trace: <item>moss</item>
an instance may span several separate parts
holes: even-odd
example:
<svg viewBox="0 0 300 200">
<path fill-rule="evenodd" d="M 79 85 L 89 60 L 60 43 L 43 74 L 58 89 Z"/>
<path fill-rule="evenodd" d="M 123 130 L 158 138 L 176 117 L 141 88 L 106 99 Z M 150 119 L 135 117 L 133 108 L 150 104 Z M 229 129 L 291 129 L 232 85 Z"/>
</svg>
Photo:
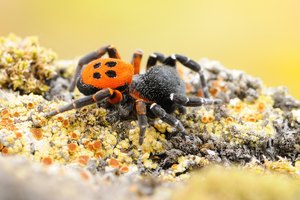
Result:
<svg viewBox="0 0 300 200">
<path fill-rule="evenodd" d="M 25 94 L 33 93 L 38 94 L 43 94 L 50 89 L 47 82 L 56 75 L 53 65 L 56 55 L 53 51 L 40 46 L 37 37 L 29 37 L 21 38 L 12 34 L 7 37 L 0 37 L 0 85 L 4 88 L 10 88 L 21 92 Z"/>
</svg>

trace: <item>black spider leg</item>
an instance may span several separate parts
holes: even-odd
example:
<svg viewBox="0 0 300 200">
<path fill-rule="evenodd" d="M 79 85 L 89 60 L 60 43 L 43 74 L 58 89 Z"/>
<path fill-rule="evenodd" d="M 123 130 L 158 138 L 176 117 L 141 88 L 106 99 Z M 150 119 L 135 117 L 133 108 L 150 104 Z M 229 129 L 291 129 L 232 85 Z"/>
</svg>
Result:
<svg viewBox="0 0 300 200">
<path fill-rule="evenodd" d="M 106 88 L 99 91 L 92 95 L 83 97 L 74 101 L 73 102 L 60 107 L 57 109 L 52 111 L 45 114 L 44 117 L 49 118 L 60 113 L 62 113 L 73 109 L 77 109 L 94 103 L 98 102 L 104 99 L 113 95 L 113 90 L 108 88 Z"/>
<path fill-rule="evenodd" d="M 155 103 L 153 103 L 152 105 L 151 103 L 150 109 L 153 113 L 156 116 L 161 119 L 161 120 L 174 127 L 181 132 L 185 133 L 185 129 L 182 124 L 178 119 L 173 116 L 169 114 L 159 105 Z"/>
<path fill-rule="evenodd" d="M 200 87 L 202 91 L 205 98 L 209 98 L 210 96 L 209 94 L 207 85 L 206 80 L 204 76 L 204 72 L 202 67 L 195 61 L 185 56 L 177 54 L 173 54 L 165 59 L 163 63 L 164 64 L 175 67 L 176 63 L 176 60 L 186 67 L 198 73 L 199 75 L 199 79 Z"/>
<path fill-rule="evenodd" d="M 125 105 L 117 104 L 118 107 L 117 107 L 119 114 L 122 119 L 128 119 L 130 118 L 130 114 L 133 110 L 134 108 L 134 104 L 129 104 Z"/>
<path fill-rule="evenodd" d="M 175 104 L 177 108 L 179 113 L 182 114 L 186 114 L 187 110 L 186 109 L 183 105 Z"/>
<path fill-rule="evenodd" d="M 223 103 L 223 101 L 219 99 L 210 99 L 198 97 L 193 96 L 189 97 L 185 96 L 187 95 L 171 93 L 170 96 L 171 101 L 175 102 L 177 104 L 190 107 L 194 107 L 204 105 L 219 105 Z"/>
<path fill-rule="evenodd" d="M 146 113 L 146 105 L 144 101 L 140 99 L 136 100 L 136 108 L 138 121 L 138 125 L 140 129 L 139 142 L 140 147 L 143 143 L 144 137 L 148 123 Z"/>
<path fill-rule="evenodd" d="M 156 52 L 154 53 L 153 53 L 149 56 L 146 67 L 146 71 L 153 66 L 155 66 L 157 62 L 158 61 L 162 63 L 165 59 L 165 56 L 161 53 Z"/>
<path fill-rule="evenodd" d="M 95 51 L 89 53 L 81 58 L 78 63 L 76 68 L 75 73 L 71 81 L 69 89 L 70 92 L 74 91 L 77 80 L 80 73 L 83 67 L 83 66 L 96 59 L 101 58 L 107 52 L 110 58 L 115 58 L 120 59 L 120 56 L 117 50 L 114 46 L 110 45 L 106 45 L 108 46 L 104 46 Z"/>
</svg>

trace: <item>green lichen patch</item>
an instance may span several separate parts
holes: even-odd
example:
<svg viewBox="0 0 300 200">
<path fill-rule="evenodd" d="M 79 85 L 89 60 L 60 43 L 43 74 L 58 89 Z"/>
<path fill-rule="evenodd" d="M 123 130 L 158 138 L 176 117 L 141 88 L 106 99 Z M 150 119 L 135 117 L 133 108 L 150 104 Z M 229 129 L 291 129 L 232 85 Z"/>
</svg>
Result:
<svg viewBox="0 0 300 200">
<path fill-rule="evenodd" d="M 0 37 L 0 86 L 3 88 L 10 88 L 21 92 L 25 94 L 33 93 L 38 94 L 43 94 L 50 89 L 49 88 L 47 81 L 54 77 L 56 73 L 53 65 L 56 55 L 52 50 L 42 47 L 39 43 L 37 37 L 29 37 L 21 38 L 12 34 L 7 37 Z"/>
</svg>

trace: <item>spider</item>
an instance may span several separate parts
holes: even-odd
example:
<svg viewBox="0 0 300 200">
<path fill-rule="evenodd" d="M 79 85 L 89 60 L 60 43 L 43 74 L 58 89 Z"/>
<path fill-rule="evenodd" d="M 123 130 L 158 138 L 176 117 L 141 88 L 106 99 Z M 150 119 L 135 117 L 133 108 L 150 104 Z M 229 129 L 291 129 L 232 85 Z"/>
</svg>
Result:
<svg viewBox="0 0 300 200">
<path fill-rule="evenodd" d="M 139 74 L 142 56 L 142 52 L 138 50 L 134 52 L 131 64 L 122 60 L 116 48 L 112 45 L 108 45 L 86 55 L 79 60 L 74 77 L 71 81 L 69 91 L 74 91 L 76 83 L 79 90 L 85 96 L 55 110 L 49 112 L 44 115 L 48 118 L 71 109 L 77 109 L 106 99 L 109 104 L 120 104 L 126 95 L 134 100 L 135 107 L 140 131 L 139 144 L 142 145 L 148 122 L 146 113 L 159 118 L 163 121 L 174 127 L 181 132 L 185 132 L 185 129 L 181 122 L 171 114 L 176 108 L 182 112 L 185 112 L 185 106 L 195 106 L 219 104 L 223 102 L 218 99 L 209 99 L 208 90 L 201 66 L 196 62 L 185 56 L 176 54 L 166 57 L 160 53 L 154 53 L 150 55 L 147 64 L 145 74 Z M 185 96 L 185 85 L 178 75 L 176 68 L 176 60 L 185 66 L 199 74 L 201 88 L 204 98 L 193 96 Z M 106 52 L 110 58 L 101 58 Z M 158 61 L 163 65 L 156 65 Z M 131 102 L 132 107 L 128 106 L 129 109 L 134 108 Z"/>
</svg>

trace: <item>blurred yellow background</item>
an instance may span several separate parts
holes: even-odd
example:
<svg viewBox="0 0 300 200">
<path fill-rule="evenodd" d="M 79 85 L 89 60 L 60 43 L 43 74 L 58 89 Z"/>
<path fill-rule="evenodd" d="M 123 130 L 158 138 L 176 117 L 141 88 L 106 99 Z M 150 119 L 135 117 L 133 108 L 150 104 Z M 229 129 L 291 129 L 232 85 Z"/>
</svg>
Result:
<svg viewBox="0 0 300 200">
<path fill-rule="evenodd" d="M 300 98 L 299 82 L 300 66 L 300 0 L 254 0 L 250 1 L 228 0 L 186 0 L 182 1 L 172 0 L 154 0 L 150 1 L 132 0 L 116 0 L 112 1 L 94 0 L 0 0 L 0 35 L 5 36 L 12 32 L 21 36 L 36 35 L 40 38 L 40 42 L 43 46 L 50 47 L 59 54 L 59 58 L 73 58 L 84 54 L 105 44 L 115 44 L 124 59 L 131 60 L 131 53 L 137 48 L 144 49 L 144 65 L 148 55 L 154 51 L 159 51 L 167 54 L 176 53 L 182 53 L 196 60 L 205 57 L 218 60 L 226 66 L 230 68 L 240 69 L 260 78 L 269 86 L 286 85 L 294 96 Z"/>
</svg>

